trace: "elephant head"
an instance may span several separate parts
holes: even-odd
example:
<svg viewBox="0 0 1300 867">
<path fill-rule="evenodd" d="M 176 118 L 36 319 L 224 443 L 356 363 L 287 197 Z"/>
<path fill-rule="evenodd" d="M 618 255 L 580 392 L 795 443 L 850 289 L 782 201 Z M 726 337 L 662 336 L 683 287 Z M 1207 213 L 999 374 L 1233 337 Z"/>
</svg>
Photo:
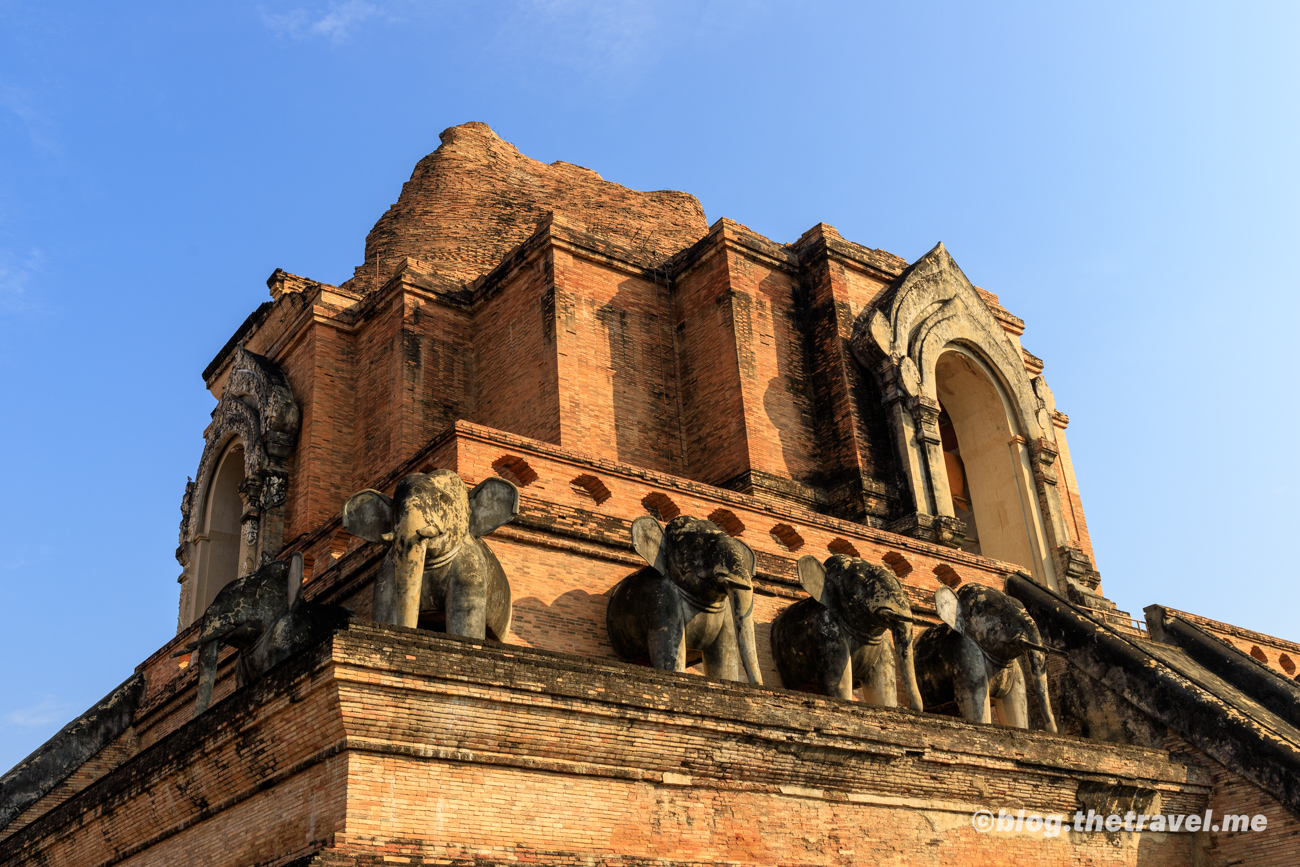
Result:
<svg viewBox="0 0 1300 867">
<path fill-rule="evenodd" d="M 391 545 L 375 584 L 373 617 L 379 622 L 416 627 L 421 611 L 445 612 L 449 633 L 483 638 L 487 627 L 501 640 L 510 626 L 509 586 L 497 560 L 479 538 L 517 516 L 519 503 L 518 489 L 504 478 L 489 478 L 469 491 L 458 474 L 447 469 L 408 475 L 399 481 L 392 499 L 377 490 L 363 490 L 349 497 L 342 510 L 344 528 L 369 541 Z"/>
<path fill-rule="evenodd" d="M 172 656 L 182 656 L 197 650 L 198 680 L 195 714 L 201 714 L 209 706 L 216 676 L 220 647 L 223 643 L 236 648 L 242 656 L 250 652 L 269 628 L 287 612 L 297 599 L 303 580 L 304 570 L 302 554 L 295 553 L 288 562 L 276 561 L 266 564 L 253 573 L 228 584 L 219 591 L 202 616 L 198 636 Z M 245 679 L 241 671 L 236 681 L 242 686 Z"/>
<path fill-rule="evenodd" d="M 750 683 L 761 684 L 753 621 L 753 577 L 756 557 L 750 548 L 711 522 L 687 516 L 676 517 L 665 527 L 649 515 L 637 518 L 631 526 L 633 546 L 649 566 L 621 581 L 611 594 L 606 626 L 617 654 L 631 660 L 648 654 L 654 666 L 684 672 L 686 650 L 702 651 L 707 674 L 737 680 L 742 665 Z"/>
<path fill-rule="evenodd" d="M 965 584 L 957 592 L 946 586 L 938 588 L 935 594 L 936 610 L 946 627 L 935 627 L 931 644 L 937 647 L 944 640 L 957 651 L 946 653 L 949 675 L 958 678 L 955 695 L 960 706 L 965 685 L 976 687 L 961 711 L 968 719 L 980 714 L 980 721 L 989 721 L 988 699 L 1000 699 L 1007 723 L 1024 728 L 1028 727 L 1028 712 L 1022 671 L 1017 661 L 1023 656 L 1028 660 L 1035 695 L 1048 731 L 1055 732 L 1056 726 L 1047 685 L 1046 654 L 1054 649 L 1044 646 L 1036 624 L 1019 601 L 993 588 L 979 584 Z M 984 709 L 980 709 L 981 680 Z"/>
<path fill-rule="evenodd" d="M 924 709 L 914 670 L 911 609 L 902 586 L 890 571 L 858 558 L 835 554 L 822 563 L 812 556 L 803 556 L 796 564 L 801 584 L 811 597 L 788 607 L 773 620 L 771 632 L 773 659 L 787 689 L 815 688 L 823 694 L 851 701 L 856 685 L 862 685 L 867 702 L 890 707 L 897 706 L 897 681 L 900 673 L 911 708 Z M 893 654 L 886 635 L 892 638 Z"/>
</svg>

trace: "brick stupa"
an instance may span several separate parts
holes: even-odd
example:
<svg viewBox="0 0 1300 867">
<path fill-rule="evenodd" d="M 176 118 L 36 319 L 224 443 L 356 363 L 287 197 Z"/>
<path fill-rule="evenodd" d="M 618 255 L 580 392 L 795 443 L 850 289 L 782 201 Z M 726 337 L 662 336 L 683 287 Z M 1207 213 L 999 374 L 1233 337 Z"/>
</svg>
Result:
<svg viewBox="0 0 1300 867">
<path fill-rule="evenodd" d="M 792 243 L 776 243 L 727 218 L 708 225 L 698 201 L 684 192 L 633 192 L 576 165 L 532 161 L 478 122 L 449 129 L 366 239 L 364 262 L 339 286 L 275 271 L 270 294 L 202 373 L 217 402 L 196 477 L 184 490 L 178 632 L 126 681 L 0 781 L 0 865 L 502 865 L 1211 864 L 1292 865 L 1300 854 L 1300 645 L 1156 605 L 1137 623 L 1104 597 L 1059 411 L 1036 356 L 1020 346 L 1025 324 L 965 277 L 941 244 L 914 262 L 848 241 L 822 223 Z M 1031 706 L 1028 728 L 964 720 L 953 705 L 914 710 L 820 695 L 812 684 L 783 684 L 769 649 L 772 619 L 802 598 L 799 558 L 860 557 L 901 580 L 918 630 L 940 628 L 935 594 L 982 584 L 1019 599 L 1053 649 L 1046 677 L 1059 731 Z M 368 487 L 389 494 L 406 474 L 450 468 L 470 484 L 503 476 L 520 490 L 519 517 L 485 537 L 510 579 L 514 621 L 500 642 L 372 623 L 373 586 L 387 547 L 348 534 L 339 513 L 349 494 Z M 630 523 L 644 515 L 706 518 L 755 552 L 754 607 L 761 685 L 704 677 L 696 655 L 683 674 L 616 657 L 604 621 L 611 588 L 646 564 L 633 549 Z M 350 606 L 352 624 L 237 690 L 237 653 L 223 650 L 211 707 L 197 715 L 193 643 L 203 611 L 230 581 L 299 553 L 305 566 L 304 599 Z M 1001 809 L 1039 814 L 1266 814 L 1267 831 L 1045 831 L 1025 824 L 981 834 L 971 815 Z"/>
</svg>

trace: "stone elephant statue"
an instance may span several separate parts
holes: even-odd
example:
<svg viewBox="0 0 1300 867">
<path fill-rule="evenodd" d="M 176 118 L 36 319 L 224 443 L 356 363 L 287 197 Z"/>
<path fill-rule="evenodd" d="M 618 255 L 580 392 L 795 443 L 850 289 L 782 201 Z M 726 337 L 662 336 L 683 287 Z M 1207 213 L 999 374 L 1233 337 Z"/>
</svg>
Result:
<svg viewBox="0 0 1300 867">
<path fill-rule="evenodd" d="M 772 622 L 771 641 L 774 660 L 785 687 L 795 689 L 814 682 L 823 694 L 849 700 L 860 684 L 869 703 L 890 707 L 897 706 L 897 676 L 900 672 L 910 706 L 918 712 L 924 708 L 913 665 L 913 616 L 904 589 L 893 572 L 859 558 L 835 554 L 822 563 L 810 555 L 799 558 L 797 569 L 801 584 L 811 596 L 784 609 Z"/>
<path fill-rule="evenodd" d="M 1057 732 L 1047 684 L 1046 653 L 1053 649 L 1044 646 L 1036 624 L 1019 601 L 991 587 L 973 583 L 964 585 L 957 592 L 945 586 L 935 590 L 936 607 L 942 623 L 927 630 L 916 641 L 916 665 L 923 698 L 930 709 L 955 702 L 962 717 L 973 722 L 992 723 L 994 710 L 1002 724 L 1028 729 L 1027 683 L 1019 658 L 1028 659 L 1034 692 L 1048 731 Z"/>
<path fill-rule="evenodd" d="M 261 679 L 266 673 L 288 659 L 317 644 L 335 631 L 346 628 L 353 612 L 345 606 L 307 601 L 299 592 L 296 599 L 291 598 L 289 608 L 267 628 L 249 651 L 240 654 L 237 670 L 240 683 L 250 683 Z"/>
<path fill-rule="evenodd" d="M 312 646 L 336 629 L 345 627 L 352 612 L 341 606 L 307 602 L 300 594 L 304 573 L 303 556 L 296 552 L 288 561 L 274 561 L 222 588 L 202 615 L 198 637 L 172 656 L 182 656 L 198 649 L 198 682 L 195 715 L 203 713 L 210 706 L 221 644 L 227 644 L 240 652 L 235 674 L 237 688 L 260 679 L 268 670 L 298 652 Z"/>
<path fill-rule="evenodd" d="M 681 515 L 665 526 L 646 514 L 632 523 L 633 548 L 649 565 L 621 580 L 610 593 L 606 622 L 610 642 L 619 658 L 631 661 L 648 657 L 654 668 L 682 672 L 687 668 L 687 651 L 700 651 L 707 676 L 740 682 L 742 667 L 750 684 L 761 685 L 753 623 L 753 578 L 756 558 L 752 550 L 711 522 Z"/>
<path fill-rule="evenodd" d="M 442 617 L 446 633 L 473 638 L 504 640 L 512 620 L 511 588 L 498 560 L 481 537 L 513 519 L 519 513 L 519 490 L 507 480 L 493 476 L 468 491 L 459 475 L 449 470 L 410 474 L 398 481 L 393 498 L 371 489 L 352 494 L 342 508 L 343 525 L 350 533 L 370 541 L 391 545 L 374 585 L 373 617 L 378 622 L 410 627 L 421 625 L 436 627 Z"/>
</svg>

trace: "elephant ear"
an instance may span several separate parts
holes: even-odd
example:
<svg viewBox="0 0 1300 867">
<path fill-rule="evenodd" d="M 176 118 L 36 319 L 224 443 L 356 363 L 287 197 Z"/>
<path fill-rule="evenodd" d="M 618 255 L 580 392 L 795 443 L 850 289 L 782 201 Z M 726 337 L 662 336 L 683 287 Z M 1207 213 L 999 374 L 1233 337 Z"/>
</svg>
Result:
<svg viewBox="0 0 1300 867">
<path fill-rule="evenodd" d="M 643 515 L 633 521 L 631 531 L 633 546 L 639 555 L 662 575 L 668 575 L 667 555 L 668 548 L 662 527 L 656 519 L 648 515 Z"/>
<path fill-rule="evenodd" d="M 391 542 L 393 537 L 394 517 L 393 501 L 381 492 L 371 489 L 366 489 L 352 495 L 344 504 L 342 514 L 344 528 L 350 533 L 371 542 Z"/>
<path fill-rule="evenodd" d="M 756 556 L 752 549 L 745 543 L 737 539 L 731 539 L 735 544 L 741 557 L 743 566 L 745 570 L 745 574 L 752 578 L 754 576 L 756 567 Z"/>
<path fill-rule="evenodd" d="M 491 532 L 500 526 L 512 520 L 518 515 L 520 503 L 518 489 L 514 484 L 503 478 L 493 477 L 481 482 L 471 490 L 468 497 L 470 506 L 469 533 L 475 537 L 480 537 Z"/>
<path fill-rule="evenodd" d="M 935 603 L 938 615 L 941 621 L 960 634 L 964 634 L 964 619 L 961 612 L 960 605 L 957 595 L 950 587 L 942 586 L 935 591 Z"/>
<path fill-rule="evenodd" d="M 826 590 L 826 572 L 823 564 L 811 555 L 804 555 L 797 561 L 797 570 L 801 586 L 815 599 L 825 605 L 824 597 Z"/>
<path fill-rule="evenodd" d="M 292 608 L 297 600 L 304 580 L 305 570 L 303 554 L 296 552 L 291 556 L 287 578 L 287 595 L 288 607 Z"/>
</svg>

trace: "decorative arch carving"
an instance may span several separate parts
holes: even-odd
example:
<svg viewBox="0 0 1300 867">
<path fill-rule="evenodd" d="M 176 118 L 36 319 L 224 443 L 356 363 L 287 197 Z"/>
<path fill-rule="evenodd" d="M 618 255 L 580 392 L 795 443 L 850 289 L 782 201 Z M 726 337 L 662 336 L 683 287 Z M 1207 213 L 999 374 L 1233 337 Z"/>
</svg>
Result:
<svg viewBox="0 0 1300 867">
<path fill-rule="evenodd" d="M 220 459 L 235 440 L 243 447 L 244 478 L 238 490 L 243 507 L 240 522 L 242 557 L 238 575 L 242 576 L 275 557 L 283 545 L 284 505 L 287 499 L 288 465 L 297 441 L 301 416 L 288 381 L 282 370 L 271 360 L 240 347 L 232 355 L 230 373 L 221 398 L 204 433 L 205 444 L 195 478 L 187 481 L 181 505 L 182 516 L 176 558 L 183 568 L 179 625 L 182 629 L 201 615 L 195 552 L 208 499 Z"/>
<path fill-rule="evenodd" d="M 1031 567 L 1037 579 L 1055 587 L 1059 577 L 1091 577 L 1095 586 L 1095 573 L 1070 538 L 1057 485 L 1056 460 L 1059 453 L 1051 417 L 1055 404 L 1042 376 L 1030 377 L 1018 344 L 1011 339 L 983 299 L 940 243 L 915 263 L 856 320 L 850 343 L 855 357 L 879 379 L 902 471 L 916 510 L 893 527 L 896 531 L 959 547 L 967 528 L 953 513 L 939 430 L 938 371 L 940 355 L 954 350 L 974 360 L 1002 395 L 1015 435 L 1009 447 L 1020 452 L 1026 494 L 1035 501 L 1046 549 Z"/>
</svg>

